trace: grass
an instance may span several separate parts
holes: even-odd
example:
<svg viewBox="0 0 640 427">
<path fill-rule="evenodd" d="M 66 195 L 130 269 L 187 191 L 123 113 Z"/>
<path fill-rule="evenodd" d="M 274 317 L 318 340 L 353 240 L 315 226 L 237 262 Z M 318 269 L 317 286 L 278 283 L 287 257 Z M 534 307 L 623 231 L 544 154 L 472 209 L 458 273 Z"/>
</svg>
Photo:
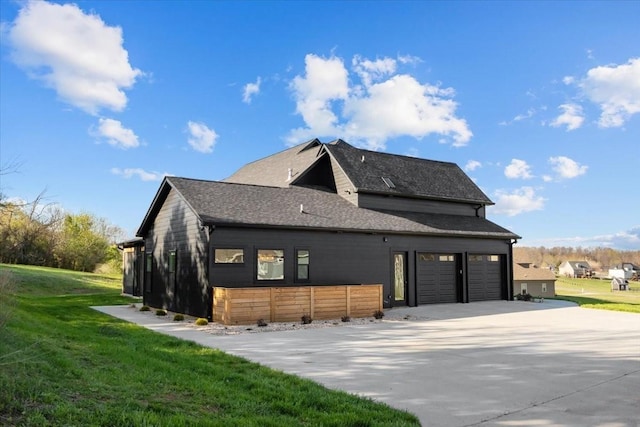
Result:
<svg viewBox="0 0 640 427">
<path fill-rule="evenodd" d="M 575 302 L 582 307 L 620 311 L 636 313 L 640 313 L 640 282 L 630 282 L 631 291 L 612 291 L 611 288 L 610 280 L 587 279 L 578 279 L 562 277 L 558 277 L 555 284 L 556 298 Z"/>
<path fill-rule="evenodd" d="M 91 425 L 168 426 L 419 426 L 416 416 L 363 398 L 325 388 L 313 382 L 279 372 L 222 352 L 159 334 L 94 311 L 91 305 L 129 304 L 131 299 L 120 296 L 120 276 L 98 275 L 35 267 L 0 265 L 0 274 L 11 273 L 15 295 L 10 318 L 0 330 L 0 425 L 33 426 Z M 8 305 L 3 298 L 1 310 Z"/>
</svg>

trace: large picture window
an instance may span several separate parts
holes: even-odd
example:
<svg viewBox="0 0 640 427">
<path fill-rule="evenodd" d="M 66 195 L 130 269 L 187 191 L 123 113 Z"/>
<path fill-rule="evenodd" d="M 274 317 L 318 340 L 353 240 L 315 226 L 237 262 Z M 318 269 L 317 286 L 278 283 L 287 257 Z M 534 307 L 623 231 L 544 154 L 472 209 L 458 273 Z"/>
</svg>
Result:
<svg viewBox="0 0 640 427">
<path fill-rule="evenodd" d="M 257 280 L 284 280 L 284 250 L 280 249 L 259 249 L 257 252 Z"/>
<path fill-rule="evenodd" d="M 309 273 L 310 261 L 310 254 L 309 250 L 304 249 L 300 249 L 296 251 L 296 281 L 302 282 L 310 279 Z"/>
<path fill-rule="evenodd" d="M 214 249 L 214 263 L 219 264 L 240 264 L 244 263 L 244 249 L 240 248 L 233 248 L 229 249 Z"/>
</svg>

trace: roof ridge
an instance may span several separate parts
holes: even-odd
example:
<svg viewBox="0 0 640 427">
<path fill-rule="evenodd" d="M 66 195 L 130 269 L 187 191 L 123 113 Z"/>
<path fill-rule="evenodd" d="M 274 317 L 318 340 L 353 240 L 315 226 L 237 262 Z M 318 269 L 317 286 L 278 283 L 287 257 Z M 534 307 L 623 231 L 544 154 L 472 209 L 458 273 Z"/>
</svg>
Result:
<svg viewBox="0 0 640 427">
<path fill-rule="evenodd" d="M 386 156 L 401 157 L 407 159 L 419 161 L 426 161 L 435 163 L 450 164 L 460 167 L 455 162 L 451 161 L 446 161 L 430 159 L 425 158 L 387 152 L 381 151 L 376 151 L 368 149 L 356 147 L 339 138 L 329 143 L 323 144 L 324 145 L 329 145 L 338 146 L 342 143 L 359 152 L 371 153 L 374 155 L 381 155 Z"/>
<path fill-rule="evenodd" d="M 242 183 L 222 181 L 216 180 L 212 180 L 193 178 L 170 176 L 172 177 L 167 177 L 167 179 L 171 178 L 175 178 L 183 180 L 203 182 L 204 183 L 211 183 L 228 185 L 232 185 L 250 187 L 270 188 L 279 189 L 288 189 L 293 187 L 281 187 L 275 186 L 254 184 L 248 183 Z"/>
<path fill-rule="evenodd" d="M 299 148 L 302 146 L 304 146 L 302 150 L 295 154 L 298 154 L 303 151 L 309 145 L 315 141 L 319 142 L 322 146 L 324 144 L 317 139 L 318 138 L 314 138 L 299 144 L 294 145 L 264 157 L 261 157 L 245 164 L 241 168 L 241 169 L 247 166 L 276 156 L 288 151 L 294 151 L 295 148 Z"/>
</svg>

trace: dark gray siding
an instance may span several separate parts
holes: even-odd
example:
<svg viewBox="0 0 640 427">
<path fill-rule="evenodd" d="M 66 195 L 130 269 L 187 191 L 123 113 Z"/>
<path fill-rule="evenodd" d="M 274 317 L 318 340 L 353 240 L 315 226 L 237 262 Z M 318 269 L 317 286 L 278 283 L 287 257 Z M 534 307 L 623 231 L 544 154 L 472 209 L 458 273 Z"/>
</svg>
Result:
<svg viewBox="0 0 640 427">
<path fill-rule="evenodd" d="M 363 193 L 358 193 L 358 206 L 364 208 L 376 210 L 413 212 L 460 215 L 467 216 L 475 216 L 478 205 L 429 200 L 407 198 Z M 477 214 L 484 218 L 484 209 L 480 208 Z"/>
<path fill-rule="evenodd" d="M 146 304 L 196 316 L 208 317 L 210 307 L 206 260 L 208 260 L 207 233 L 200 225 L 197 217 L 180 196 L 172 188 L 145 237 L 146 253 L 153 253 L 153 266 L 151 275 L 147 274 L 144 280 L 151 280 L 150 285 L 145 286 L 144 300 Z M 169 272 L 169 258 L 171 251 L 176 251 L 176 266 L 174 274 Z"/>
<path fill-rule="evenodd" d="M 125 249 L 123 253 L 123 293 L 129 295 L 138 296 L 142 296 L 142 290 L 144 277 L 143 275 L 144 271 L 143 267 L 144 263 L 144 247 L 134 247 Z"/>
<path fill-rule="evenodd" d="M 216 248 L 244 248 L 244 264 L 216 264 L 210 259 L 210 282 L 212 286 L 233 287 L 266 286 L 287 286 L 300 285 L 294 282 L 295 252 L 297 248 L 310 250 L 310 279 L 308 284 L 317 285 L 352 284 L 369 284 L 380 283 L 384 285 L 385 306 L 389 306 L 391 300 L 392 266 L 392 255 L 394 251 L 407 252 L 409 290 L 407 303 L 412 306 L 417 304 L 416 272 L 416 254 L 420 252 L 456 254 L 459 260 L 466 259 L 468 253 L 485 253 L 498 254 L 508 258 L 510 245 L 508 240 L 499 240 L 422 236 L 346 233 L 305 230 L 277 230 L 246 228 L 233 228 L 218 226 L 213 232 L 210 239 L 212 250 Z M 285 251 L 285 279 L 281 281 L 257 281 L 256 253 L 257 249 L 281 249 Z M 461 263 L 456 272 L 459 282 L 464 286 L 466 281 L 465 263 Z M 460 301 L 468 301 L 467 291 L 462 290 L 456 298 Z"/>
<path fill-rule="evenodd" d="M 340 166 L 331 156 L 331 167 L 333 172 L 337 194 L 344 198 L 353 204 L 357 206 L 357 194 L 353 185 L 349 180 Z"/>
</svg>

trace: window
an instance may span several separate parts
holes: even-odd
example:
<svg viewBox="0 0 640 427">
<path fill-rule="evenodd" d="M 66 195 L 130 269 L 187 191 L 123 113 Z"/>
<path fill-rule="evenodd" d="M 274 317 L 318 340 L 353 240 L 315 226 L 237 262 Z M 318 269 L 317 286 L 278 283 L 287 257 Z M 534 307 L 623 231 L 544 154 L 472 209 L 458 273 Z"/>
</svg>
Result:
<svg viewBox="0 0 640 427">
<path fill-rule="evenodd" d="M 431 261 L 435 261 L 435 255 L 433 254 L 425 253 L 421 253 L 419 256 L 420 260 L 423 261 L 427 262 Z"/>
<path fill-rule="evenodd" d="M 395 189 L 395 185 L 391 179 L 387 177 L 381 177 L 384 183 L 391 189 Z"/>
<path fill-rule="evenodd" d="M 257 252 L 257 280 L 284 280 L 284 250 L 280 249 L 259 249 Z"/>
<path fill-rule="evenodd" d="M 296 250 L 296 281 L 309 281 L 309 276 L 310 254 L 309 250 L 301 250 Z"/>
<path fill-rule="evenodd" d="M 487 261 L 492 262 L 499 262 L 499 255 L 488 255 L 487 257 Z"/>
<path fill-rule="evenodd" d="M 176 250 L 169 251 L 168 268 L 169 273 L 175 273 L 176 269 Z"/>
<path fill-rule="evenodd" d="M 439 255 L 439 261 L 442 262 L 453 262 L 454 260 L 454 255 Z"/>
<path fill-rule="evenodd" d="M 214 249 L 214 263 L 219 264 L 244 264 L 244 249 L 239 248 L 235 249 Z"/>
<path fill-rule="evenodd" d="M 483 256 L 481 255 L 469 255 L 468 259 L 469 259 L 470 262 L 482 262 L 483 260 Z"/>
<path fill-rule="evenodd" d="M 542 293 L 546 293 L 547 291 L 547 284 L 545 283 L 543 283 L 541 284 L 542 288 Z"/>
<path fill-rule="evenodd" d="M 144 280 L 144 288 L 145 292 L 152 292 L 152 280 L 153 258 L 153 253 L 146 253 L 145 268 L 145 272 L 146 272 Z"/>
</svg>

